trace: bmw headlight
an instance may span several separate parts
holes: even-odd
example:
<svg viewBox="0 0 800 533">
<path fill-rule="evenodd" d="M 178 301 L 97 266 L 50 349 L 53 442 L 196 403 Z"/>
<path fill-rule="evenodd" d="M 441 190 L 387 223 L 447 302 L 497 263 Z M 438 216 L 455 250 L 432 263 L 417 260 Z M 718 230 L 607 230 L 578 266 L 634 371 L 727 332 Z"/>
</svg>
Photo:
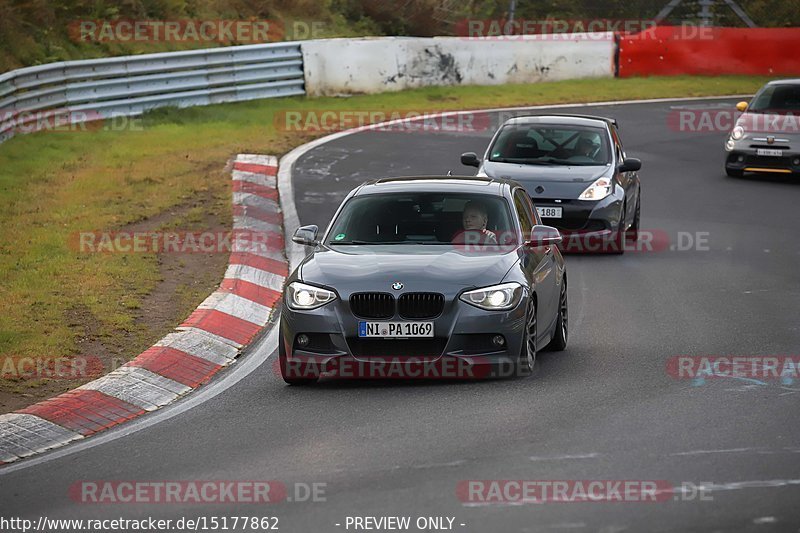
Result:
<svg viewBox="0 0 800 533">
<path fill-rule="evenodd" d="M 286 301 L 289 307 L 294 310 L 312 310 L 320 307 L 336 299 L 336 294 L 329 290 L 309 285 L 299 282 L 293 282 L 286 288 Z"/>
<path fill-rule="evenodd" d="M 745 131 L 743 127 L 738 125 L 732 130 L 731 135 L 731 139 L 736 140 L 736 141 L 741 140 L 744 136 L 745 135 Z"/>
<path fill-rule="evenodd" d="M 579 196 L 579 200 L 592 200 L 594 201 L 603 199 L 610 195 L 612 190 L 612 183 L 610 178 L 604 177 L 598 179 Z"/>
<path fill-rule="evenodd" d="M 510 310 L 517 306 L 521 299 L 523 292 L 523 286 L 517 283 L 507 283 L 499 285 L 468 291 L 461 294 L 460 299 L 469 304 L 482 309 L 491 311 Z"/>
</svg>

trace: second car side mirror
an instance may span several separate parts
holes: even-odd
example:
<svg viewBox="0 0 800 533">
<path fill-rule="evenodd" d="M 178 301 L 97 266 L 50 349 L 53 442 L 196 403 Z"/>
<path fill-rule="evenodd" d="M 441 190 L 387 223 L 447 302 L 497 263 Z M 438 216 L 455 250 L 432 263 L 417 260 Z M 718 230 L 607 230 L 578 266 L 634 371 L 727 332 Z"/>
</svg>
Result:
<svg viewBox="0 0 800 533">
<path fill-rule="evenodd" d="M 642 168 L 642 164 L 641 160 L 634 158 L 627 158 L 619 167 L 619 172 L 633 172 L 638 171 Z"/>
<path fill-rule="evenodd" d="M 744 101 L 741 101 L 743 102 L 739 102 L 736 106 L 736 109 L 741 112 L 746 112 L 749 106 L 748 102 Z"/>
<path fill-rule="evenodd" d="M 558 244 L 562 242 L 562 236 L 559 230 L 551 226 L 539 225 L 535 225 L 531 231 L 530 240 L 527 244 L 534 247 L 540 247 Z"/>
<path fill-rule="evenodd" d="M 461 155 L 461 163 L 466 166 L 472 166 L 478 168 L 481 162 L 476 153 L 472 152 L 468 152 Z"/>
<path fill-rule="evenodd" d="M 307 225 L 309 226 L 298 227 L 292 238 L 293 243 L 310 246 L 314 246 L 318 244 L 317 235 L 319 229 L 317 225 Z"/>
</svg>

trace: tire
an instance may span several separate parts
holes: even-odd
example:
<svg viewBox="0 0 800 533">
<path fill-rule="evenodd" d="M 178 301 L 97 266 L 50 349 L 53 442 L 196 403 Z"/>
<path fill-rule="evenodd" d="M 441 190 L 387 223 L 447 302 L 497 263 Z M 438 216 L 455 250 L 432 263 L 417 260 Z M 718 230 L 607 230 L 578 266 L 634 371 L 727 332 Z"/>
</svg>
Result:
<svg viewBox="0 0 800 533">
<path fill-rule="evenodd" d="M 319 379 L 319 375 L 303 372 L 299 372 L 303 376 L 295 375 L 291 375 L 292 371 L 288 370 L 287 357 L 282 332 L 279 333 L 279 359 L 281 375 L 283 379 L 287 384 L 295 386 L 306 386 L 315 384 Z"/>
<path fill-rule="evenodd" d="M 634 218 L 634 221 L 631 227 L 626 232 L 626 241 L 633 243 L 637 242 L 639 237 L 640 221 L 640 216 L 641 208 L 640 204 L 641 198 L 639 197 L 637 201 Z"/>
<path fill-rule="evenodd" d="M 551 342 L 547 345 L 546 350 L 551 351 L 562 351 L 566 348 L 568 339 L 568 310 L 567 287 L 566 278 L 562 281 L 559 302 L 559 311 L 556 326 L 556 332 Z"/>
<path fill-rule="evenodd" d="M 523 340 L 518 359 L 516 363 L 516 375 L 525 377 L 530 376 L 534 373 L 536 355 L 536 345 L 537 327 L 536 306 L 535 302 L 531 301 L 526 312 L 525 328 L 523 334 Z"/>
<path fill-rule="evenodd" d="M 735 178 L 740 178 L 744 177 L 744 170 L 732 169 L 726 167 L 726 172 L 727 176 Z"/>
</svg>

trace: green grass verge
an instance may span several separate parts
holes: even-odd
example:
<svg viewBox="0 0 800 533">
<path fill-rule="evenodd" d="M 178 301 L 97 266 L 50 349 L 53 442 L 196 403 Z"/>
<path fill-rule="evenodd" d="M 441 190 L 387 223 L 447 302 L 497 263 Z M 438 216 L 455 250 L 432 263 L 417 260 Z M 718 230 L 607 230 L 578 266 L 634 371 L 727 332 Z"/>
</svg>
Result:
<svg viewBox="0 0 800 533">
<path fill-rule="evenodd" d="M 491 87 L 429 88 L 404 92 L 339 98 L 285 98 L 178 110 L 162 109 L 141 118 L 141 131 L 107 131 L 103 129 L 65 133 L 46 132 L 19 136 L 0 146 L 0 328 L 0 356 L 60 357 L 77 354 L 87 324 L 76 323 L 74 309 L 93 321 L 92 334 L 103 343 L 124 347 L 128 358 L 158 339 L 162 331 L 153 331 L 140 323 L 140 303 L 159 286 L 159 258 L 151 254 L 81 254 L 69 246 L 70 236 L 81 231 L 118 229 L 157 217 L 201 196 L 207 199 L 182 221 L 185 229 L 196 229 L 193 222 L 211 214 L 229 222 L 230 178 L 222 167 L 231 156 L 242 152 L 280 154 L 323 133 L 285 132 L 274 126 L 275 117 L 286 111 L 341 110 L 399 110 L 432 111 L 580 102 L 754 93 L 768 79 L 759 77 L 674 77 L 666 78 L 588 80 Z M 174 311 L 175 324 L 207 295 L 185 287 L 175 289 L 182 302 Z"/>
</svg>

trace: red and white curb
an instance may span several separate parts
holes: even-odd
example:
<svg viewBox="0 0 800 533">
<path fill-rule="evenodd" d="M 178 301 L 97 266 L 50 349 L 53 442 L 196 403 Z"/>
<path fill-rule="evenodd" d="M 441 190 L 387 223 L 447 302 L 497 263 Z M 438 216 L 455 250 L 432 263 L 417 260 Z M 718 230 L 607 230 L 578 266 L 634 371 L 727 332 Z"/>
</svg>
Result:
<svg viewBox="0 0 800 533">
<path fill-rule="evenodd" d="M 9 463 L 84 438 L 165 406 L 207 382 L 222 368 L 232 363 L 244 347 L 250 344 L 275 318 L 273 310 L 281 296 L 288 269 L 284 250 L 283 219 L 279 203 L 276 180 L 278 161 L 272 156 L 240 154 L 233 163 L 233 247 L 227 270 L 219 287 L 173 332 L 123 366 L 102 377 L 75 389 L 9 414 L 0 415 L 0 464 Z"/>
</svg>

